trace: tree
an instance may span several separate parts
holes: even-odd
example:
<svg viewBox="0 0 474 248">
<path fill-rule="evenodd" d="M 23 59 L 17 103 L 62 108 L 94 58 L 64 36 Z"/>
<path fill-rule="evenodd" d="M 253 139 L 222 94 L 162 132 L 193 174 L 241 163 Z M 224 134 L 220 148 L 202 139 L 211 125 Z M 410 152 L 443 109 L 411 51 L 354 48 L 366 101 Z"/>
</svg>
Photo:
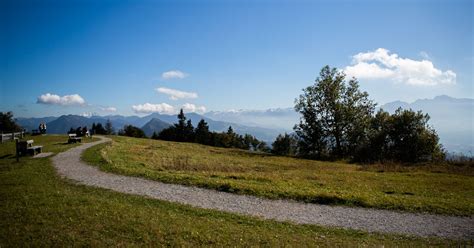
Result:
<svg viewBox="0 0 474 248">
<path fill-rule="evenodd" d="M 159 138 L 158 134 L 154 131 L 151 137 L 151 139 L 159 139 Z"/>
<path fill-rule="evenodd" d="M 193 142 L 195 141 L 194 132 L 194 128 L 192 124 L 192 121 L 189 119 L 186 124 L 184 132 L 185 141 L 188 142 Z"/>
<path fill-rule="evenodd" d="M 158 139 L 169 141 L 177 141 L 176 134 L 176 128 L 175 126 L 171 126 L 168 128 L 166 128 L 161 131 L 158 135 Z"/>
<path fill-rule="evenodd" d="M 183 109 L 181 109 L 180 112 L 177 117 L 178 117 L 178 123 L 177 123 L 174 125 L 176 133 L 175 135 L 176 141 L 180 142 L 184 142 L 187 141 L 186 132 L 187 128 L 186 127 L 186 118 L 184 114 Z"/>
<path fill-rule="evenodd" d="M 12 132 L 16 132 L 21 131 L 21 127 L 16 123 L 13 117 L 13 113 L 9 111 L 10 112 L 0 112 L 0 132 L 5 132 L 3 133 Z"/>
<path fill-rule="evenodd" d="M 390 119 L 390 128 L 388 132 L 390 139 L 390 147 L 393 158 L 402 162 L 417 162 L 431 160 L 440 157 L 444 157 L 444 153 L 441 146 L 439 144 L 439 138 L 434 130 L 427 124 L 430 118 L 428 114 L 424 114 L 420 111 L 416 112 L 411 110 L 405 110 L 398 108 Z"/>
<path fill-rule="evenodd" d="M 130 125 L 125 125 L 123 129 L 121 130 L 119 130 L 119 135 L 124 136 L 134 137 L 139 138 L 146 138 L 146 136 L 144 132 L 140 128 Z"/>
<path fill-rule="evenodd" d="M 94 135 L 96 130 L 96 126 L 95 121 L 92 125 L 90 132 L 91 132 L 91 135 Z"/>
<path fill-rule="evenodd" d="M 372 118 L 368 141 L 362 147 L 354 158 L 356 161 L 367 162 L 377 162 L 392 161 L 409 163 L 413 163 L 432 160 L 443 160 L 445 155 L 442 147 L 439 143 L 439 138 L 434 130 L 428 125 L 429 115 L 424 114 L 420 111 L 404 110 L 400 108 L 391 115 L 383 110 L 379 110 L 376 115 Z"/>
<path fill-rule="evenodd" d="M 210 145 L 211 141 L 210 133 L 208 123 L 203 119 L 201 119 L 198 124 L 195 130 L 195 140 L 196 142 L 201 144 Z"/>
<path fill-rule="evenodd" d="M 110 135 L 114 134 L 115 132 L 111 122 L 110 119 L 107 119 L 105 126 L 105 134 Z"/>
<path fill-rule="evenodd" d="M 267 142 L 261 141 L 260 141 L 257 147 L 257 150 L 263 152 L 271 152 L 271 150 L 266 143 Z"/>
<path fill-rule="evenodd" d="M 296 143 L 297 143 L 296 139 L 292 136 L 286 133 L 283 135 L 278 135 L 274 142 L 272 144 L 272 148 L 271 152 L 274 154 L 281 155 L 295 155 L 296 151 Z"/>
<path fill-rule="evenodd" d="M 94 130 L 94 134 L 99 134 L 103 135 L 107 134 L 107 131 L 106 130 L 101 123 L 97 123 Z"/>
<path fill-rule="evenodd" d="M 299 144 L 300 152 L 305 156 L 317 158 L 323 158 L 329 156 L 336 158 L 345 157 L 349 155 L 353 155 L 353 145 L 366 138 L 370 122 L 370 118 L 376 105 L 368 98 L 368 93 L 359 91 L 357 79 L 353 78 L 346 84 L 345 79 L 345 74 L 336 68 L 331 68 L 327 65 L 321 69 L 319 77 L 315 80 L 315 84 L 304 89 L 302 94 L 295 101 L 295 110 L 301 114 L 300 122 L 294 129 L 299 139 Z"/>
</svg>

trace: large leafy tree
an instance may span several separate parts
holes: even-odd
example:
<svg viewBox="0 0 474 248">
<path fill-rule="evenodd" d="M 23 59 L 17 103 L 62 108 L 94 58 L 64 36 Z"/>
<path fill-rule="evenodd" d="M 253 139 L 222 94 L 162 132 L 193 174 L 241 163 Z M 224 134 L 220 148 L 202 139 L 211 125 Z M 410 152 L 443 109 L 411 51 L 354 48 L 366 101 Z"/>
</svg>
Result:
<svg viewBox="0 0 474 248">
<path fill-rule="evenodd" d="M 359 91 L 358 81 L 354 78 L 350 79 L 346 84 L 346 75 L 336 68 L 332 68 L 326 66 L 321 69 L 319 77 L 315 80 L 315 84 L 303 89 L 303 93 L 295 101 L 295 110 L 301 114 L 300 123 L 294 128 L 299 140 L 299 151 L 302 155 L 311 157 L 322 158 L 329 156 L 339 158 L 353 155 L 353 152 L 358 144 L 367 139 L 367 133 L 370 126 L 370 120 L 375 108 L 375 104 L 368 98 L 368 93 Z"/>
</svg>

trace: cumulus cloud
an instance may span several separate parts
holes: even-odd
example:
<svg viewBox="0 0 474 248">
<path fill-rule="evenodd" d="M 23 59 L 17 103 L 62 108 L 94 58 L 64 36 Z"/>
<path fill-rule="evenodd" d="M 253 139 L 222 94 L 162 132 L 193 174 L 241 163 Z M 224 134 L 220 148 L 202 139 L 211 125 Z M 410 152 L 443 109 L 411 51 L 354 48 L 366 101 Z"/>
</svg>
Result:
<svg viewBox="0 0 474 248">
<path fill-rule="evenodd" d="M 107 112 L 115 112 L 118 110 L 114 107 L 100 107 L 101 110 Z"/>
<path fill-rule="evenodd" d="M 171 100 L 186 99 L 193 99 L 198 97 L 197 93 L 191 92 L 186 92 L 168 88 L 160 87 L 155 89 L 157 92 L 165 94 L 169 96 Z"/>
<path fill-rule="evenodd" d="M 133 105 L 132 108 L 133 109 L 135 113 L 153 113 L 168 114 L 172 114 L 176 113 L 176 111 L 174 107 L 170 105 L 165 103 L 158 104 L 144 103 L 146 104 Z"/>
<path fill-rule="evenodd" d="M 177 70 L 170 70 L 172 71 L 167 71 L 162 73 L 162 79 L 182 79 L 187 77 L 189 75 L 181 71 Z"/>
<path fill-rule="evenodd" d="M 85 105 L 85 101 L 81 96 L 77 94 L 61 96 L 54 94 L 47 93 L 42 95 L 37 98 L 37 103 L 41 104 L 60 105 L 65 106 L 78 105 L 83 106 Z"/>
<path fill-rule="evenodd" d="M 407 58 L 402 58 L 386 49 L 382 48 L 377 49 L 377 50 L 364 53 L 360 53 L 353 56 L 352 65 L 345 67 L 344 71 L 348 76 L 352 76 L 361 79 L 384 79 L 391 80 L 395 82 L 404 83 L 410 85 L 432 86 L 439 85 L 450 85 L 456 83 L 456 74 L 450 70 L 443 71 L 434 67 L 433 63 L 426 59 L 420 61 Z"/>
<path fill-rule="evenodd" d="M 204 106 L 197 106 L 194 104 L 189 103 L 185 103 L 182 107 L 183 111 L 186 112 L 205 113 L 206 109 Z"/>
</svg>

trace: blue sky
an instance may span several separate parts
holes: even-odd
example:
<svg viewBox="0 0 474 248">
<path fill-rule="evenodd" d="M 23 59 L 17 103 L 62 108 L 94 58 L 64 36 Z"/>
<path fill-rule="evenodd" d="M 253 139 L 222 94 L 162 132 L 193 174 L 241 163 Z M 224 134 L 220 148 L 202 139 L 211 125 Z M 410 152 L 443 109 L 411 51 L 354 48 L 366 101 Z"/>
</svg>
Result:
<svg viewBox="0 0 474 248">
<path fill-rule="evenodd" d="M 473 1 L 247 1 L 16 1 L 2 0 L 0 11 L 0 55 L 1 111 L 14 111 L 15 115 L 24 117 L 90 113 L 105 114 L 143 115 L 152 112 L 172 113 L 181 107 L 199 112 L 216 110 L 221 111 L 233 109 L 261 109 L 293 106 L 294 99 L 301 93 L 301 89 L 313 83 L 322 67 L 328 65 L 345 70 L 349 75 L 358 77 L 362 89 L 369 92 L 371 98 L 381 104 L 396 100 L 410 101 L 445 94 L 455 97 L 474 98 L 473 81 L 474 62 L 473 41 Z"/>
</svg>

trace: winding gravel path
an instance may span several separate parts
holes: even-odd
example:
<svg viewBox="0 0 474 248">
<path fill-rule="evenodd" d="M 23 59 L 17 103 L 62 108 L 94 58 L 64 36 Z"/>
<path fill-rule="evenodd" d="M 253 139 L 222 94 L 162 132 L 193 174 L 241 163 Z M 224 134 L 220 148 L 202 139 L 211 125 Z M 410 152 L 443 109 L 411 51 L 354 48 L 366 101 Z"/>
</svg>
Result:
<svg viewBox="0 0 474 248">
<path fill-rule="evenodd" d="M 433 236 L 455 239 L 474 239 L 474 217 L 459 217 L 412 213 L 406 213 L 383 210 L 312 204 L 303 203 L 285 200 L 272 200 L 259 198 L 251 196 L 240 195 L 193 187 L 162 183 L 140 178 L 118 175 L 104 172 L 95 167 L 88 165 L 81 161 L 80 156 L 84 150 L 98 144 L 110 141 L 109 138 L 100 137 L 100 141 L 84 144 L 57 155 L 52 158 L 54 165 L 61 176 L 74 180 L 82 184 L 104 188 L 120 192 L 145 196 L 157 199 L 191 205 L 191 206 L 259 217 L 281 221 L 288 221 L 301 224 L 313 224 L 362 230 L 372 232 L 393 233 L 426 237 Z"/>
</svg>

